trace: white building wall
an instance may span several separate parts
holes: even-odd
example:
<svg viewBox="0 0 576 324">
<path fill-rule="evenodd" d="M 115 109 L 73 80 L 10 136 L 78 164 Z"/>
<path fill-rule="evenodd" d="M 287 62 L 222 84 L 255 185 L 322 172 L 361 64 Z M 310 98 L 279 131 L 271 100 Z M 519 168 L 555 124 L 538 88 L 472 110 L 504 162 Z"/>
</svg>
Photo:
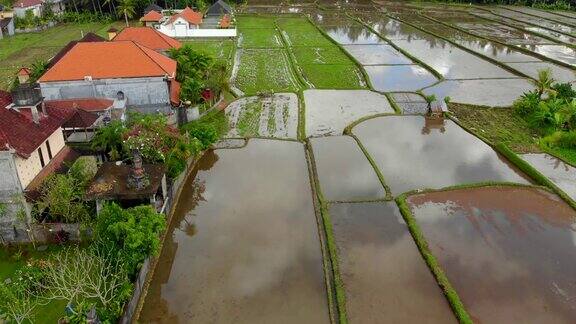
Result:
<svg viewBox="0 0 576 324">
<path fill-rule="evenodd" d="M 38 148 L 36 148 L 29 158 L 25 159 L 15 155 L 15 162 L 16 168 L 21 184 L 22 188 L 26 188 L 31 181 L 38 175 L 42 169 Z M 44 142 L 40 146 L 44 160 L 46 166 L 51 160 L 49 156 L 46 142 L 49 142 L 50 148 L 51 148 L 52 158 L 58 154 L 62 150 L 65 145 L 62 129 L 59 128 Z"/>
<path fill-rule="evenodd" d="M 24 7 L 14 7 L 14 12 L 16 16 L 21 18 L 25 17 L 26 11 L 28 10 L 32 10 L 35 17 L 36 16 L 40 16 L 41 14 L 41 5 L 34 5 L 36 6 Z"/>
<path fill-rule="evenodd" d="M 183 28 L 178 25 L 169 24 L 167 25 L 161 24 L 156 27 L 158 31 L 159 31 L 170 37 L 178 38 L 207 37 L 205 38 L 216 37 L 237 37 L 237 32 L 236 28 L 224 29 L 214 29 L 192 28 Z"/>
</svg>

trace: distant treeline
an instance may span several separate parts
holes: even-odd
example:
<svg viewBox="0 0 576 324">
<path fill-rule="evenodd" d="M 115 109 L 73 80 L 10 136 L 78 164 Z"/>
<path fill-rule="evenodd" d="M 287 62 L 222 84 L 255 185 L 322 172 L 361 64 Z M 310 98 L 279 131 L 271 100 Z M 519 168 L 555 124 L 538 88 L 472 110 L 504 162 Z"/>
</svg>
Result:
<svg viewBox="0 0 576 324">
<path fill-rule="evenodd" d="M 516 5 L 523 6 L 529 6 L 539 8 L 548 9 L 569 10 L 576 11 L 576 0 L 432 0 L 438 2 L 461 3 L 488 4 Z"/>
</svg>

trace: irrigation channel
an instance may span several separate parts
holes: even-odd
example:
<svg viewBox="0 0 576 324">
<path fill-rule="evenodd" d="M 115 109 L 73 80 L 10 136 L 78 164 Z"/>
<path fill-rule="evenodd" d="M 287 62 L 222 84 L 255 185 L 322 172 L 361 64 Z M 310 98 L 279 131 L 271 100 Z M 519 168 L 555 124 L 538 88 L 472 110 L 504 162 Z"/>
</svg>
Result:
<svg viewBox="0 0 576 324">
<path fill-rule="evenodd" d="M 576 167 L 545 153 L 510 152 L 485 139 L 481 129 L 464 128 L 458 119 L 424 117 L 427 110 L 425 95 L 433 94 L 440 100 L 448 96 L 453 103 L 508 109 L 516 98 L 532 88 L 530 81 L 540 68 L 550 68 L 558 81 L 576 83 L 576 54 L 574 46 L 576 15 L 505 6 L 487 7 L 380 1 L 339 1 L 325 0 L 304 2 L 255 0 L 238 8 L 237 21 L 240 36 L 231 55 L 232 83 L 238 98 L 224 110 L 231 126 L 226 138 L 205 154 L 187 180 L 142 305 L 138 321 L 145 323 L 473 323 L 576 323 L 576 212 L 574 208 Z"/>
</svg>

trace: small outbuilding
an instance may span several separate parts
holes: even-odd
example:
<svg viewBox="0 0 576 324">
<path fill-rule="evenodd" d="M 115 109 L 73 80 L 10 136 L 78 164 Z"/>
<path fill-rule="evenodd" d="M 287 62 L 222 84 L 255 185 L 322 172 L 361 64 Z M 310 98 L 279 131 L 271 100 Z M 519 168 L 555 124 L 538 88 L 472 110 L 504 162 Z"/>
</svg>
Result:
<svg viewBox="0 0 576 324">
<path fill-rule="evenodd" d="M 205 15 L 208 16 L 217 16 L 219 17 L 225 15 L 231 15 L 233 14 L 233 10 L 229 4 L 222 0 L 218 0 L 207 10 Z"/>
<path fill-rule="evenodd" d="M 142 164 L 141 159 L 135 158 L 134 165 L 118 164 L 114 162 L 103 163 L 98 170 L 95 176 L 89 185 L 85 193 L 85 199 L 90 201 L 95 200 L 98 214 L 102 206 L 105 201 L 115 201 L 124 207 L 131 207 L 141 205 L 153 205 L 157 211 L 161 210 L 164 204 L 167 190 L 167 185 L 165 173 L 165 166 L 161 164 Z"/>
</svg>

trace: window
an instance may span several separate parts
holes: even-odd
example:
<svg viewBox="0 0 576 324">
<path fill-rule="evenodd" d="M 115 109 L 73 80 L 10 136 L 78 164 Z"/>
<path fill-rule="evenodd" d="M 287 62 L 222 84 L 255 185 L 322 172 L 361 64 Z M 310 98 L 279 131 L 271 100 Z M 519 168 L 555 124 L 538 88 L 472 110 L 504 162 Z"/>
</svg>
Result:
<svg viewBox="0 0 576 324">
<path fill-rule="evenodd" d="M 41 147 L 39 147 L 38 150 L 39 157 L 40 159 L 41 167 L 43 168 L 45 165 L 44 157 L 43 156 Z"/>
<path fill-rule="evenodd" d="M 50 144 L 48 139 L 46 142 L 47 152 L 48 150 L 48 156 L 50 160 L 51 160 L 53 156 L 52 155 Z"/>
<path fill-rule="evenodd" d="M 125 98 L 125 96 L 123 92 L 122 91 L 118 91 L 117 94 L 117 100 L 124 100 Z"/>
</svg>

